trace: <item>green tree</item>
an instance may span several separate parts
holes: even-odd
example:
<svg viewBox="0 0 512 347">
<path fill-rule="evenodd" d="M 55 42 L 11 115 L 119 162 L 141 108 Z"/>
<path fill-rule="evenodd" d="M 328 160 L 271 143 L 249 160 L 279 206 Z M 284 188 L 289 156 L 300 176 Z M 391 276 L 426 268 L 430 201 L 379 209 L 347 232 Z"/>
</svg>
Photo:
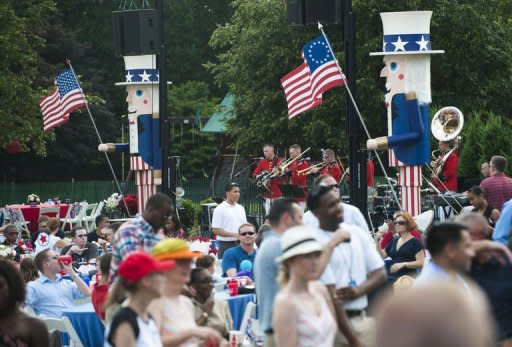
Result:
<svg viewBox="0 0 512 347">
<path fill-rule="evenodd" d="M 462 134 L 463 142 L 459 160 L 459 174 L 464 177 L 474 176 L 478 176 L 480 171 L 480 164 L 485 161 L 488 162 L 493 155 L 500 155 L 508 158 L 512 158 L 512 139 L 510 135 L 510 130 L 512 126 L 511 121 L 495 114 L 491 112 L 479 111 L 481 112 L 473 112 L 466 116 L 466 120 Z"/>
<path fill-rule="evenodd" d="M 32 83 L 38 76 L 37 62 L 39 53 L 44 45 L 44 36 L 48 21 L 56 9 L 53 2 L 48 0 L 9 0 L 0 2 L 0 45 L 2 49 L 0 56 L 0 94 L 2 98 L 0 105 L 0 121 L 2 125 L 2 131 L 0 135 L 0 148 L 4 148 L 6 144 L 14 140 L 18 141 L 24 145 L 25 150 L 29 144 L 37 153 L 45 153 L 44 142 L 46 138 L 42 132 L 42 123 L 37 102 L 41 95 L 39 89 Z"/>
<path fill-rule="evenodd" d="M 206 134 L 200 132 L 199 124 L 196 124 L 194 117 L 201 115 L 204 116 L 211 115 L 216 109 L 219 99 L 210 97 L 209 87 L 207 83 L 196 81 L 189 81 L 180 85 L 172 87 L 169 92 L 169 113 L 171 116 L 171 123 L 173 117 L 191 117 L 193 120 L 188 120 L 188 124 L 184 124 L 182 119 L 180 124 L 175 124 L 171 126 L 171 151 L 172 155 L 180 156 L 181 173 L 184 178 L 199 177 L 209 176 L 213 170 L 214 162 L 212 159 L 217 149 L 216 139 L 214 135 Z"/>
</svg>

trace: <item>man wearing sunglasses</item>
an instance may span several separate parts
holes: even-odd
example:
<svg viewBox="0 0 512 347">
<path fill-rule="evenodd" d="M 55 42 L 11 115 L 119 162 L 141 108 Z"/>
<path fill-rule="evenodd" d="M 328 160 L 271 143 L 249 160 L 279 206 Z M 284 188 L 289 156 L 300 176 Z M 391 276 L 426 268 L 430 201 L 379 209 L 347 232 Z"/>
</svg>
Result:
<svg viewBox="0 0 512 347">
<path fill-rule="evenodd" d="M 242 269 L 241 263 L 246 260 L 250 262 L 252 268 L 256 254 L 255 246 L 256 234 L 255 226 L 249 223 L 244 223 L 239 228 L 239 235 L 240 243 L 239 245 L 229 249 L 225 252 L 222 261 L 222 270 L 225 275 L 229 277 L 236 276 Z M 249 276 L 253 281 L 252 270 Z"/>
<path fill-rule="evenodd" d="M 87 241 L 87 232 L 85 228 L 81 227 L 74 227 L 71 231 L 72 244 L 65 247 L 61 250 L 61 255 L 69 255 L 72 257 L 74 266 L 79 266 L 88 263 L 90 259 L 95 259 L 98 255 L 98 247 L 93 243 Z"/>
</svg>

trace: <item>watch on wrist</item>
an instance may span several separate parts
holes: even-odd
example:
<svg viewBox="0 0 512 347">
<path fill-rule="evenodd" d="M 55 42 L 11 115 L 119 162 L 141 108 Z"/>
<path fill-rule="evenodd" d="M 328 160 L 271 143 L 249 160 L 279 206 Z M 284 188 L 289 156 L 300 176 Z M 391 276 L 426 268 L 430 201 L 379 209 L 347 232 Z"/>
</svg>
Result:
<svg viewBox="0 0 512 347">
<path fill-rule="evenodd" d="M 208 319 L 209 316 L 207 312 L 203 312 L 202 315 L 203 318 Z"/>
</svg>

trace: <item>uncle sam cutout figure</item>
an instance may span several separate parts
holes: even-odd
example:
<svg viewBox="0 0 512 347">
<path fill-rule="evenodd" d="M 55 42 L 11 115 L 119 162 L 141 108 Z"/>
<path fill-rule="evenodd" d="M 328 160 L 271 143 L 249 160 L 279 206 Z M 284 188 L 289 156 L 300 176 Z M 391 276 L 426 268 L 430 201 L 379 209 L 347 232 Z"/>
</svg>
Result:
<svg viewBox="0 0 512 347">
<path fill-rule="evenodd" d="M 401 201 L 403 209 L 407 211 L 414 216 L 421 213 L 421 201 L 420 190 L 422 182 L 421 165 L 430 163 L 430 124 L 429 107 L 431 103 L 430 78 L 430 58 L 432 54 L 444 53 L 443 50 L 431 50 L 430 27 L 431 11 L 410 11 L 381 13 L 384 37 L 383 42 L 383 52 L 369 53 L 373 56 L 383 56 L 384 67 L 379 75 L 386 78 L 386 88 L 388 92 L 385 96 L 388 124 L 388 136 L 367 140 L 367 149 L 383 150 L 389 148 L 389 162 L 391 167 L 397 167 L 399 172 L 399 183 L 401 187 Z"/>
<path fill-rule="evenodd" d="M 106 152 L 130 152 L 130 168 L 135 174 L 135 181 L 137 190 L 138 212 L 142 214 L 147 199 L 156 192 L 156 186 L 161 184 L 162 150 L 160 145 L 159 106 L 159 92 L 158 85 L 159 75 L 156 66 L 156 55 L 141 55 L 139 56 L 125 56 L 125 82 L 116 83 L 115 85 L 126 86 L 127 95 L 129 128 L 129 144 L 116 144 L 112 143 L 100 144 L 98 150 Z"/>
</svg>

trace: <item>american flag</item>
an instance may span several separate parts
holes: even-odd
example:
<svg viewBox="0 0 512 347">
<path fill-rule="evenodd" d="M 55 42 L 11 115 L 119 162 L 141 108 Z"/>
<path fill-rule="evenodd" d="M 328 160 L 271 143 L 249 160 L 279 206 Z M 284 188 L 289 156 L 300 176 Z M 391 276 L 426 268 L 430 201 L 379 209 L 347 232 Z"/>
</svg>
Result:
<svg viewBox="0 0 512 347">
<path fill-rule="evenodd" d="M 71 70 L 68 69 L 58 74 L 56 81 L 56 89 L 50 94 L 39 101 L 43 118 L 44 131 L 46 132 L 65 123 L 69 120 L 69 113 L 86 105 L 86 100 L 82 95 L 82 91 Z"/>
<path fill-rule="evenodd" d="M 342 86 L 345 82 L 345 77 L 338 68 L 333 56 L 330 51 L 328 42 L 326 37 L 321 35 L 306 44 L 303 48 L 301 53 L 304 60 L 304 63 L 286 75 L 280 80 L 284 90 L 288 105 L 288 114 L 290 119 L 301 113 L 322 104 L 322 94 L 332 88 L 338 86 Z"/>
</svg>

